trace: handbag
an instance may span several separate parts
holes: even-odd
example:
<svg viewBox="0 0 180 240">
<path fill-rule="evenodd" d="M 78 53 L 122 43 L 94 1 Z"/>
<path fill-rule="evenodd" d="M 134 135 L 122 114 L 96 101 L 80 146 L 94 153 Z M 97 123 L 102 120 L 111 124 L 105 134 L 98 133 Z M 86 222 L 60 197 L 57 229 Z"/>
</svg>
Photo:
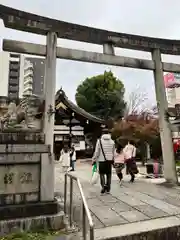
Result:
<svg viewBox="0 0 180 240">
<path fill-rule="evenodd" d="M 136 164 L 135 157 L 133 157 L 134 149 L 135 148 L 133 148 L 131 156 L 132 156 L 132 157 L 126 160 L 127 172 L 132 172 L 134 174 L 138 174 L 139 172 L 139 171 Z"/>
<path fill-rule="evenodd" d="M 130 165 L 131 170 L 134 174 L 138 174 L 139 172 L 139 171 L 136 164 L 135 158 L 132 159 L 131 167 Z"/>
<path fill-rule="evenodd" d="M 100 142 L 100 146 L 105 160 L 106 161 L 111 162 L 109 163 L 114 164 L 114 155 L 112 160 L 107 160 L 103 149 L 101 139 L 99 140 Z"/>
</svg>

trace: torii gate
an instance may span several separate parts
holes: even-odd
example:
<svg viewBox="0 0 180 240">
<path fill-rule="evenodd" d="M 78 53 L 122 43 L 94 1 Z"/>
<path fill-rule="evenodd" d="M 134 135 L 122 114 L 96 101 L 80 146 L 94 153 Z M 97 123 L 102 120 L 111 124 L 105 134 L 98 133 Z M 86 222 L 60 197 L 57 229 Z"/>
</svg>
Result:
<svg viewBox="0 0 180 240">
<path fill-rule="evenodd" d="M 180 41 L 176 40 L 153 38 L 135 35 L 113 32 L 84 26 L 65 22 L 40 16 L 0 5 L 0 18 L 3 19 L 5 27 L 23 31 L 47 36 L 47 42 L 46 46 L 18 41 L 7 40 L 3 40 L 3 50 L 13 52 L 43 56 L 46 56 L 45 82 L 45 121 L 44 130 L 46 138 L 46 144 L 53 145 L 53 138 L 54 116 L 53 112 L 54 106 L 55 87 L 56 77 L 56 58 L 66 59 L 78 61 L 95 63 L 142 69 L 151 70 L 154 72 L 154 78 L 157 102 L 159 113 L 159 122 L 162 148 L 164 164 L 164 175 L 167 182 L 174 183 L 178 182 L 177 177 L 172 142 L 172 136 L 170 126 L 167 115 L 167 109 L 168 109 L 163 78 L 163 71 L 180 73 L 180 64 L 164 63 L 161 60 L 161 54 L 165 54 L 180 55 Z M 103 46 L 103 53 L 99 53 L 65 48 L 57 47 L 57 38 L 67 39 L 101 45 Z M 124 57 L 115 55 L 114 51 L 114 47 L 124 48 L 151 52 L 152 56 L 152 60 L 146 60 L 135 58 Z"/>
</svg>

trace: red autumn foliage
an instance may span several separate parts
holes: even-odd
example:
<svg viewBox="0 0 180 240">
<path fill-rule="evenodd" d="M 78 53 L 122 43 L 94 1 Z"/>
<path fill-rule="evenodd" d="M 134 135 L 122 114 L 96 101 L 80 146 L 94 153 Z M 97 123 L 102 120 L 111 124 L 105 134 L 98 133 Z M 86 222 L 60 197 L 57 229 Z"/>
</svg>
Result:
<svg viewBox="0 0 180 240">
<path fill-rule="evenodd" d="M 137 142 L 143 141 L 147 141 L 148 142 L 155 138 L 159 136 L 158 119 L 151 116 L 151 117 L 145 113 L 143 113 L 139 115 L 135 114 L 127 116 L 126 118 L 120 121 L 116 122 L 112 131 L 112 135 L 114 139 L 122 139 L 133 140 Z"/>
</svg>

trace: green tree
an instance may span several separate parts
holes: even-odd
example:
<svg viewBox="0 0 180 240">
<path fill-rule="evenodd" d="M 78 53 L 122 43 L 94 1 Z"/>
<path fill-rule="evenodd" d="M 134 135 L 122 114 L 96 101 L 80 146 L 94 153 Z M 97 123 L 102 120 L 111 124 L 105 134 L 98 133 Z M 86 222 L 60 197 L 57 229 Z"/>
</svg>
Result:
<svg viewBox="0 0 180 240">
<path fill-rule="evenodd" d="M 126 105 L 124 99 L 124 95 L 125 89 L 123 84 L 119 79 L 115 77 L 111 71 L 107 72 L 106 70 L 103 74 L 99 75 L 91 77 L 92 78 L 86 78 L 78 87 L 76 93 L 76 101 L 78 105 L 78 106 L 82 108 L 88 112 L 97 116 L 104 119 L 117 118 L 119 118 L 123 116 L 125 107 Z"/>
</svg>

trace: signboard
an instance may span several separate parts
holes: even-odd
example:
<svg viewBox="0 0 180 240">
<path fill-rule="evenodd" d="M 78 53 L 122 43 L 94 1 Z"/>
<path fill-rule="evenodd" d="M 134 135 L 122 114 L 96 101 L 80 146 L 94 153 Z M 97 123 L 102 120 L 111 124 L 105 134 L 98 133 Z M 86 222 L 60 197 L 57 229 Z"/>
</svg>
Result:
<svg viewBox="0 0 180 240">
<path fill-rule="evenodd" d="M 39 169 L 39 165 L 35 164 L 33 165 L 10 165 L 0 166 L 0 194 L 10 194 L 21 193 L 38 192 L 39 190 L 39 176 L 40 178 Z"/>
<path fill-rule="evenodd" d="M 168 73 L 164 75 L 164 80 L 165 88 L 171 88 L 180 87 L 180 74 Z"/>
<path fill-rule="evenodd" d="M 17 164 L 15 165 L 1 165 L 0 168 L 0 205 L 7 204 L 12 204 L 23 203 L 27 202 L 38 201 L 39 197 L 40 187 L 40 165 L 38 164 L 29 164 L 25 165 Z"/>
</svg>

